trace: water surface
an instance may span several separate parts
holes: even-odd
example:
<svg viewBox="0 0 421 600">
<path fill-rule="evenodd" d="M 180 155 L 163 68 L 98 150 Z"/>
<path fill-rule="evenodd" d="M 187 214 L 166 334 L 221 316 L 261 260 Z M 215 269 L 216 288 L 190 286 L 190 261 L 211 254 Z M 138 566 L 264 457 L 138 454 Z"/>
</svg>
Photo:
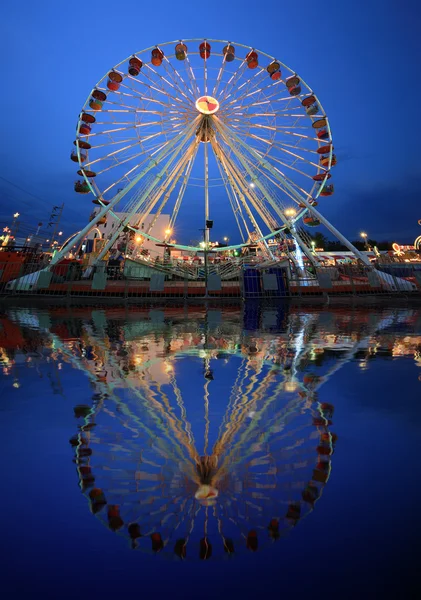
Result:
<svg viewBox="0 0 421 600">
<path fill-rule="evenodd" d="M 108 599 L 126 594 L 199 598 L 256 598 L 268 595 L 321 598 L 333 592 L 338 598 L 377 597 L 393 592 L 395 598 L 415 598 L 416 549 L 421 520 L 417 508 L 420 490 L 419 467 L 421 420 L 421 312 L 414 309 L 263 309 L 251 304 L 244 309 L 207 310 L 185 309 L 36 310 L 7 307 L 0 317 L 0 424 L 3 447 L 2 498 L 2 583 L 7 596 L 76 598 L 85 594 Z"/>
</svg>

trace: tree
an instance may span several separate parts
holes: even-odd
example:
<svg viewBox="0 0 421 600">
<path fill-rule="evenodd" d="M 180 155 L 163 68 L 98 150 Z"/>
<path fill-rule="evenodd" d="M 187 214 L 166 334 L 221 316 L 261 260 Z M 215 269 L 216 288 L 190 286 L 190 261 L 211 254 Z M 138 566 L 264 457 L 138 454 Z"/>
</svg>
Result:
<svg viewBox="0 0 421 600">
<path fill-rule="evenodd" d="M 321 248 L 326 249 L 329 243 L 328 239 L 325 235 L 320 232 L 315 232 L 312 236 L 312 238 L 314 242 L 316 248 Z"/>
</svg>

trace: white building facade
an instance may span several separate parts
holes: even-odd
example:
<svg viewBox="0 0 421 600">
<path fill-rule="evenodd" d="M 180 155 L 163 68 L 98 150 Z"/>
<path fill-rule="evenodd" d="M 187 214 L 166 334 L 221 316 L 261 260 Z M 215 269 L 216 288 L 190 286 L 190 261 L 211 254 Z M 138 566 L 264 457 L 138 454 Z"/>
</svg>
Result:
<svg viewBox="0 0 421 600">
<path fill-rule="evenodd" d="M 116 212 L 117 217 L 122 220 L 130 216 L 129 223 L 134 227 L 138 228 L 140 236 L 143 230 L 150 235 L 163 242 L 166 236 L 168 237 L 166 233 L 169 229 L 170 215 L 162 214 L 158 215 L 154 224 L 148 233 L 148 229 L 155 219 L 155 214 L 149 214 L 145 221 L 139 220 L 142 215 L 136 214 L 132 214 L 121 212 Z M 87 240 L 100 239 L 108 239 L 115 231 L 120 222 L 108 213 L 106 224 L 98 225 L 91 230 L 87 236 Z M 154 256 L 158 255 L 162 256 L 164 252 L 164 247 L 157 246 L 155 242 L 143 237 L 142 249 L 146 249 Z M 117 247 L 125 235 L 121 232 L 120 240 L 115 243 L 114 247 Z M 97 209 L 94 214 L 98 213 Z"/>
</svg>

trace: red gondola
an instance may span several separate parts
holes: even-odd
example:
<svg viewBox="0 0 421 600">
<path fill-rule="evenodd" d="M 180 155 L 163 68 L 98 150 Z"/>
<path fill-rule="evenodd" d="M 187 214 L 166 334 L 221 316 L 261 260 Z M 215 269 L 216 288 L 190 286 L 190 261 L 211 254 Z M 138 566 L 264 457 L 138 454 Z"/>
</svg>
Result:
<svg viewBox="0 0 421 600">
<path fill-rule="evenodd" d="M 331 178 L 331 174 L 329 173 L 320 173 L 315 175 L 311 178 L 315 181 L 324 181 L 325 179 L 329 179 Z"/>
<path fill-rule="evenodd" d="M 94 91 L 90 100 L 89 105 L 92 110 L 98 111 L 102 109 L 104 103 L 107 97 L 105 93 L 100 90 L 94 90 Z"/>
<path fill-rule="evenodd" d="M 320 164 L 324 167 L 327 167 L 329 164 L 329 156 L 322 156 L 320 160 Z M 335 166 L 337 163 L 336 155 L 332 154 L 331 161 L 331 166 Z"/>
<path fill-rule="evenodd" d="M 319 129 L 317 132 L 317 137 L 320 139 L 328 139 L 329 137 L 329 135 L 327 129 Z"/>
<path fill-rule="evenodd" d="M 120 87 L 121 81 L 122 83 L 123 78 L 121 74 L 114 71 L 111 71 L 108 76 L 109 78 L 107 84 L 107 88 L 112 91 L 117 91 Z"/>
<path fill-rule="evenodd" d="M 267 69 L 266 69 L 270 76 L 272 80 L 279 80 L 281 77 L 280 63 L 276 61 L 274 61 L 268 65 Z"/>
<path fill-rule="evenodd" d="M 208 59 L 210 56 L 211 51 L 211 47 L 209 43 L 205 42 L 202 42 L 199 47 L 199 52 L 202 59 Z"/>
<path fill-rule="evenodd" d="M 128 73 L 132 76 L 134 77 L 138 76 L 143 65 L 142 61 L 136 57 L 132 57 L 129 61 Z"/>
<path fill-rule="evenodd" d="M 326 127 L 327 123 L 327 122 L 326 118 L 322 118 L 317 120 L 312 123 L 312 127 L 315 129 L 321 129 Z"/>
<path fill-rule="evenodd" d="M 155 532 L 151 534 L 152 549 L 154 552 L 158 552 L 162 550 L 164 546 L 164 542 L 163 541 L 160 533 Z"/>
<path fill-rule="evenodd" d="M 77 174 L 80 176 L 85 176 L 89 178 L 97 177 L 96 176 L 96 172 L 89 170 L 85 169 L 81 169 L 77 171 Z"/>
<path fill-rule="evenodd" d="M 316 227 L 320 225 L 322 223 L 316 218 L 311 216 L 307 216 L 303 218 L 303 220 L 304 224 L 309 227 Z"/>
<path fill-rule="evenodd" d="M 81 118 L 82 121 L 89 124 L 93 124 L 96 120 L 95 116 L 88 113 L 82 113 Z"/>
<path fill-rule="evenodd" d="M 330 144 L 322 146 L 317 149 L 317 153 L 321 154 L 325 154 L 330 153 L 332 146 L 333 145 Z"/>
<path fill-rule="evenodd" d="M 304 107 L 308 107 L 316 103 L 316 99 L 314 95 L 310 95 L 303 99 L 302 102 L 301 102 Z"/>
<path fill-rule="evenodd" d="M 207 537 L 205 537 L 200 540 L 200 550 L 199 555 L 201 560 L 208 560 L 212 555 L 212 546 Z"/>
<path fill-rule="evenodd" d="M 74 149 L 74 151 L 72 151 L 70 157 L 73 162 L 79 162 L 79 158 L 77 153 Z M 85 153 L 80 152 L 80 162 L 85 162 L 87 158 L 87 154 Z"/>
<path fill-rule="evenodd" d="M 251 51 L 246 55 L 245 59 L 249 68 L 251 69 L 255 69 L 258 65 L 258 55 L 255 51 Z"/>
<path fill-rule="evenodd" d="M 290 95 L 295 96 L 299 95 L 301 92 L 300 79 L 295 75 L 286 79 L 285 83 Z"/>
<path fill-rule="evenodd" d="M 83 181 L 77 180 L 74 185 L 74 189 L 77 193 L 86 194 L 90 193 L 91 191 L 89 184 L 85 181 Z"/>
<path fill-rule="evenodd" d="M 251 530 L 248 534 L 246 542 L 247 549 L 248 549 L 254 552 L 257 551 L 258 547 L 258 539 L 257 534 L 255 530 Z"/>
<path fill-rule="evenodd" d="M 164 54 L 160 49 L 156 48 L 152 50 L 151 55 L 151 61 L 154 66 L 159 66 L 161 65 L 163 60 Z"/>
<path fill-rule="evenodd" d="M 82 135 L 89 135 L 91 132 L 91 127 L 89 124 L 82 122 L 80 125 L 79 129 L 79 133 Z"/>
<path fill-rule="evenodd" d="M 176 541 L 174 548 L 174 552 L 179 558 L 184 559 L 186 558 L 186 540 L 182 538 Z"/>
<path fill-rule="evenodd" d="M 177 60 L 185 60 L 185 59 L 187 55 L 187 47 L 184 43 L 180 43 L 175 46 L 175 55 Z"/>
<path fill-rule="evenodd" d="M 232 45 L 228 45 L 223 48 L 223 53 L 225 57 L 225 61 L 227 62 L 231 62 L 234 61 L 235 57 L 235 49 Z"/>
<path fill-rule="evenodd" d="M 112 531 L 116 531 L 122 527 L 124 523 L 120 515 L 120 510 L 118 505 L 109 505 L 107 514 L 108 518 L 108 525 Z"/>
<path fill-rule="evenodd" d="M 327 196 L 333 195 L 334 191 L 334 186 L 333 184 L 329 184 L 331 185 L 324 186 L 321 192 L 320 191 L 320 196 L 326 197 Z"/>
</svg>

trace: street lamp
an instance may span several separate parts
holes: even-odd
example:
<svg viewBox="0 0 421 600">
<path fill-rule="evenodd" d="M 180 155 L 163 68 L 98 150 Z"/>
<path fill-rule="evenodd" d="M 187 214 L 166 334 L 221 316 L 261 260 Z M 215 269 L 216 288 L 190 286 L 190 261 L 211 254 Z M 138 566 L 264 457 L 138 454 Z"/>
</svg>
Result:
<svg viewBox="0 0 421 600">
<path fill-rule="evenodd" d="M 223 239 L 224 242 L 228 242 L 229 240 L 229 239 L 226 235 Z"/>
<path fill-rule="evenodd" d="M 367 250 L 369 249 L 367 238 L 368 238 L 368 234 L 365 232 L 361 232 L 360 235 L 364 240 Z"/>
</svg>

